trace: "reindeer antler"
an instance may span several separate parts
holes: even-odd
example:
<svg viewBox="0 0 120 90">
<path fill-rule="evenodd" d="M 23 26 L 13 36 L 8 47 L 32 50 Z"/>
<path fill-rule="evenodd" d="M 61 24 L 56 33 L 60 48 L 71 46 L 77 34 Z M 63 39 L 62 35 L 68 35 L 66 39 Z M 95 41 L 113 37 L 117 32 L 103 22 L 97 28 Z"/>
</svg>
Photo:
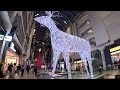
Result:
<svg viewBox="0 0 120 90">
<path fill-rule="evenodd" d="M 51 17 L 62 17 L 64 16 L 60 16 L 58 11 L 45 11 L 46 14 Z M 52 15 L 56 13 L 57 13 L 57 15 Z"/>
<path fill-rule="evenodd" d="M 52 16 L 52 12 L 50 11 L 45 11 L 46 15 L 50 16 L 51 18 Z"/>
</svg>

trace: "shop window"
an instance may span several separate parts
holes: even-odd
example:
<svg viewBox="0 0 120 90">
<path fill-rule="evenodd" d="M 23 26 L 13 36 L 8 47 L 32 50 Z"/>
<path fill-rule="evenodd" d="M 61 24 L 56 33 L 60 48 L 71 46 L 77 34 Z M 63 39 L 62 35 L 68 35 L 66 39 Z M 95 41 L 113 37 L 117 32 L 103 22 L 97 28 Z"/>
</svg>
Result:
<svg viewBox="0 0 120 90">
<path fill-rule="evenodd" d="M 95 50 L 91 52 L 92 56 L 91 54 L 93 61 L 93 69 L 96 70 L 101 64 L 102 66 L 102 60 L 101 51 L 99 50 Z"/>
<path fill-rule="evenodd" d="M 120 46 L 116 46 L 116 47 L 109 49 L 112 61 L 113 64 L 117 64 L 119 62 L 120 58 Z"/>
</svg>

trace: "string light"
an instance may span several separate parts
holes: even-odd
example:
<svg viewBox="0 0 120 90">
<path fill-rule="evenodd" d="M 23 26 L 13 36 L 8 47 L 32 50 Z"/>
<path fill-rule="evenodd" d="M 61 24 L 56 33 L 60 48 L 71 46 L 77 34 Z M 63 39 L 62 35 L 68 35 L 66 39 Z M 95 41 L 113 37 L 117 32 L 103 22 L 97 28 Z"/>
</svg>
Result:
<svg viewBox="0 0 120 90">
<path fill-rule="evenodd" d="M 87 72 L 88 77 L 89 75 L 89 73 L 87 67 L 87 61 L 86 63 L 87 59 L 90 67 L 90 73 L 92 78 L 93 76 L 92 62 L 91 53 L 91 47 L 89 42 L 83 39 L 76 36 L 73 36 L 64 32 L 59 30 L 56 25 L 54 21 L 53 21 L 51 17 L 52 17 L 54 13 L 50 11 L 46 11 L 47 16 L 42 16 L 34 18 L 34 20 L 41 24 L 42 24 L 49 28 L 49 30 L 51 34 L 50 33 L 51 37 L 51 40 L 54 53 L 53 64 L 52 77 L 54 77 L 54 75 L 56 68 L 57 62 L 62 51 L 63 55 L 63 56 L 66 62 L 68 74 L 68 78 L 70 79 L 72 78 L 71 75 L 71 69 L 69 61 L 69 52 L 79 52 L 79 53 L 84 64 Z M 89 23 L 88 21 L 87 23 Z"/>
</svg>

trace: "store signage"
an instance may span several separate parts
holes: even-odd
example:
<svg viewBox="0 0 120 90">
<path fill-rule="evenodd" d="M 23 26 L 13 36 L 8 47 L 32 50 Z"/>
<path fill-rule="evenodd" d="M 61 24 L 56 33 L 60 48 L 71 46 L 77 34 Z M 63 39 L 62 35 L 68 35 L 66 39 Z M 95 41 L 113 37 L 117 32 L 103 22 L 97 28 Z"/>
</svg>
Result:
<svg viewBox="0 0 120 90">
<path fill-rule="evenodd" d="M 4 39 L 4 35 L 0 35 L 0 40 L 3 40 Z"/>
<path fill-rule="evenodd" d="M 12 36 L 5 36 L 4 39 L 6 41 L 10 41 L 8 42 L 12 41 Z"/>
</svg>

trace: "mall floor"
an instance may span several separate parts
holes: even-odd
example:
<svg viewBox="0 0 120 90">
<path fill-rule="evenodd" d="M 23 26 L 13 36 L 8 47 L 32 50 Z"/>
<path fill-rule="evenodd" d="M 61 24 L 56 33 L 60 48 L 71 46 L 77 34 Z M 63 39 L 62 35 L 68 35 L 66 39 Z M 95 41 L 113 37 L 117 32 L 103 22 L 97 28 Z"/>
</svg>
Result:
<svg viewBox="0 0 120 90">
<path fill-rule="evenodd" d="M 115 79 L 115 75 L 120 75 L 120 70 L 113 70 L 109 71 L 104 71 L 103 74 L 99 74 L 98 72 L 94 72 L 94 78 L 92 79 L 99 79 L 99 78 L 104 76 L 104 79 Z M 28 76 L 26 72 L 25 72 L 23 77 L 17 75 L 16 78 L 17 79 L 50 79 L 49 75 L 46 75 L 46 77 L 43 76 L 36 78 L 33 72 L 30 72 Z M 88 78 L 87 77 L 85 72 L 81 74 L 80 73 L 79 71 L 72 71 L 72 78 L 75 79 L 90 79 Z M 67 75 L 64 73 L 57 73 L 55 79 L 67 79 Z M 6 76 L 6 79 L 8 79 L 8 76 Z"/>
</svg>

